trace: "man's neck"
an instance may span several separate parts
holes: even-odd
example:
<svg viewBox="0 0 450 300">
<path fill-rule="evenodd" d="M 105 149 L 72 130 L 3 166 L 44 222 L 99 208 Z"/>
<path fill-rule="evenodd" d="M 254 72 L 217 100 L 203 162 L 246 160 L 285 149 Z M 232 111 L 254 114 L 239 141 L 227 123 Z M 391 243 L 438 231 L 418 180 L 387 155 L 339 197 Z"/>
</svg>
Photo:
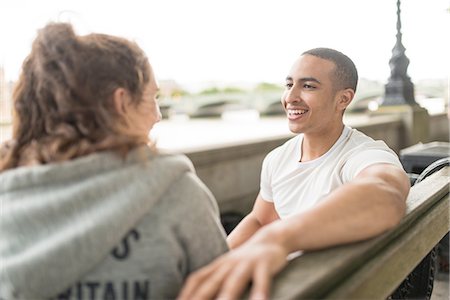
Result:
<svg viewBox="0 0 450 300">
<path fill-rule="evenodd" d="M 330 130 L 329 131 L 316 134 L 312 133 L 305 133 L 303 137 L 300 162 L 304 162 L 313 160 L 325 154 L 337 141 L 343 132 L 344 126 L 342 123 L 341 126 L 337 126 L 336 129 Z"/>
</svg>

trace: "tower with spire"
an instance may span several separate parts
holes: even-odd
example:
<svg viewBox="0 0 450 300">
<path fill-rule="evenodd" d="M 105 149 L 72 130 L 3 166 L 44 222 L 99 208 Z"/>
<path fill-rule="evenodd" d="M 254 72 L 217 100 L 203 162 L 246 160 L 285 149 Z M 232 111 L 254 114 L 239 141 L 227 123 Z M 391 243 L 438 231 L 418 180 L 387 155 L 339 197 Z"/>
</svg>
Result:
<svg viewBox="0 0 450 300">
<path fill-rule="evenodd" d="M 407 69 L 409 65 L 409 60 L 405 54 L 405 48 L 402 43 L 401 23 L 400 12 L 401 12 L 400 5 L 400 0 L 397 0 L 397 27 L 396 42 L 392 51 L 392 56 L 389 62 L 391 73 L 387 83 L 385 86 L 385 93 L 384 100 L 382 105 L 404 105 L 406 104 L 416 106 L 417 104 L 414 97 L 414 86 L 410 78 L 407 74 Z"/>
</svg>

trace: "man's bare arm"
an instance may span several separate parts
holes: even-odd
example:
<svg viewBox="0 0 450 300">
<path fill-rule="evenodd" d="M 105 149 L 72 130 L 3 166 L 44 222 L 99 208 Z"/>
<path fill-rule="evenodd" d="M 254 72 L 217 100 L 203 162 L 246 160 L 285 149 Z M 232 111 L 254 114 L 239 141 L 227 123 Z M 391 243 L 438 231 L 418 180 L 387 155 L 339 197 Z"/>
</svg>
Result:
<svg viewBox="0 0 450 300">
<path fill-rule="evenodd" d="M 287 251 L 306 250 L 311 250 L 323 248 L 339 244 L 366 239 L 377 235 L 395 226 L 404 215 L 406 206 L 405 202 L 410 187 L 408 178 L 403 170 L 395 166 L 387 164 L 377 164 L 364 169 L 353 181 L 338 188 L 319 204 L 307 212 L 289 217 L 281 222 L 276 222 L 267 227 L 266 234 L 279 243 L 285 246 Z"/>
<path fill-rule="evenodd" d="M 244 218 L 230 234 L 227 238 L 228 246 L 229 244 L 230 249 L 234 249 L 246 241 L 256 232 L 262 227 L 274 221 L 279 219 L 278 215 L 275 210 L 273 202 L 268 202 L 262 199 L 260 195 L 258 195 L 251 213 Z"/>
</svg>

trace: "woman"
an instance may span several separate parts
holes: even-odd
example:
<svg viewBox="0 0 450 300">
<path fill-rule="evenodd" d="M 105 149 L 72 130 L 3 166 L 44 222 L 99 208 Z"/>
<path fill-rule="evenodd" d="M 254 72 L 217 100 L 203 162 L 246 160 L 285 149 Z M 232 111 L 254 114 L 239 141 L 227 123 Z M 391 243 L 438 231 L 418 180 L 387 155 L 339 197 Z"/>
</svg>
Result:
<svg viewBox="0 0 450 300">
<path fill-rule="evenodd" d="M 13 139 L 2 146 L 0 157 L 0 198 L 2 209 L 0 232 L 0 258 L 2 265 L 0 276 L 0 299 L 145 299 L 149 298 L 168 299 L 175 297 L 188 274 L 227 250 L 224 234 L 218 218 L 218 210 L 212 195 L 196 176 L 191 163 L 185 156 L 159 155 L 148 146 L 148 133 L 154 124 L 161 119 L 156 97 L 158 89 L 153 72 L 143 51 L 135 44 L 121 38 L 100 34 L 77 36 L 69 24 L 52 23 L 39 31 L 31 52 L 24 62 L 21 76 L 13 94 L 14 104 Z"/>
</svg>

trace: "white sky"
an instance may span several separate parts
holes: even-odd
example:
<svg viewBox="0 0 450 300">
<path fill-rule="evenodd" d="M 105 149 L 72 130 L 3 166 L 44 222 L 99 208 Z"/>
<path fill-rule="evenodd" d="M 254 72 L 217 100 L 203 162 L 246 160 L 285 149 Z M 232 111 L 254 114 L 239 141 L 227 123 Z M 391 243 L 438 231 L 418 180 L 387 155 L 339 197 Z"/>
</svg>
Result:
<svg viewBox="0 0 450 300">
<path fill-rule="evenodd" d="M 263 81 L 282 83 L 292 63 L 301 52 L 316 47 L 329 47 L 337 49 L 349 55 L 357 65 L 361 77 L 385 81 L 390 73 L 388 64 L 395 41 L 396 27 L 396 0 L 184 0 L 124 0 L 0 0 L 0 63 L 4 66 L 7 78 L 16 80 L 22 62 L 29 52 L 31 43 L 37 31 L 49 21 L 72 21 L 78 34 L 97 32 L 124 36 L 137 41 L 149 57 L 159 79 L 173 79 L 189 88 L 201 82 L 225 81 L 230 83 Z M 450 15 L 447 10 L 450 6 L 449 0 L 402 0 L 402 26 L 403 40 L 410 63 L 408 73 L 414 81 L 431 78 L 448 78 L 450 67 Z"/>
</svg>

